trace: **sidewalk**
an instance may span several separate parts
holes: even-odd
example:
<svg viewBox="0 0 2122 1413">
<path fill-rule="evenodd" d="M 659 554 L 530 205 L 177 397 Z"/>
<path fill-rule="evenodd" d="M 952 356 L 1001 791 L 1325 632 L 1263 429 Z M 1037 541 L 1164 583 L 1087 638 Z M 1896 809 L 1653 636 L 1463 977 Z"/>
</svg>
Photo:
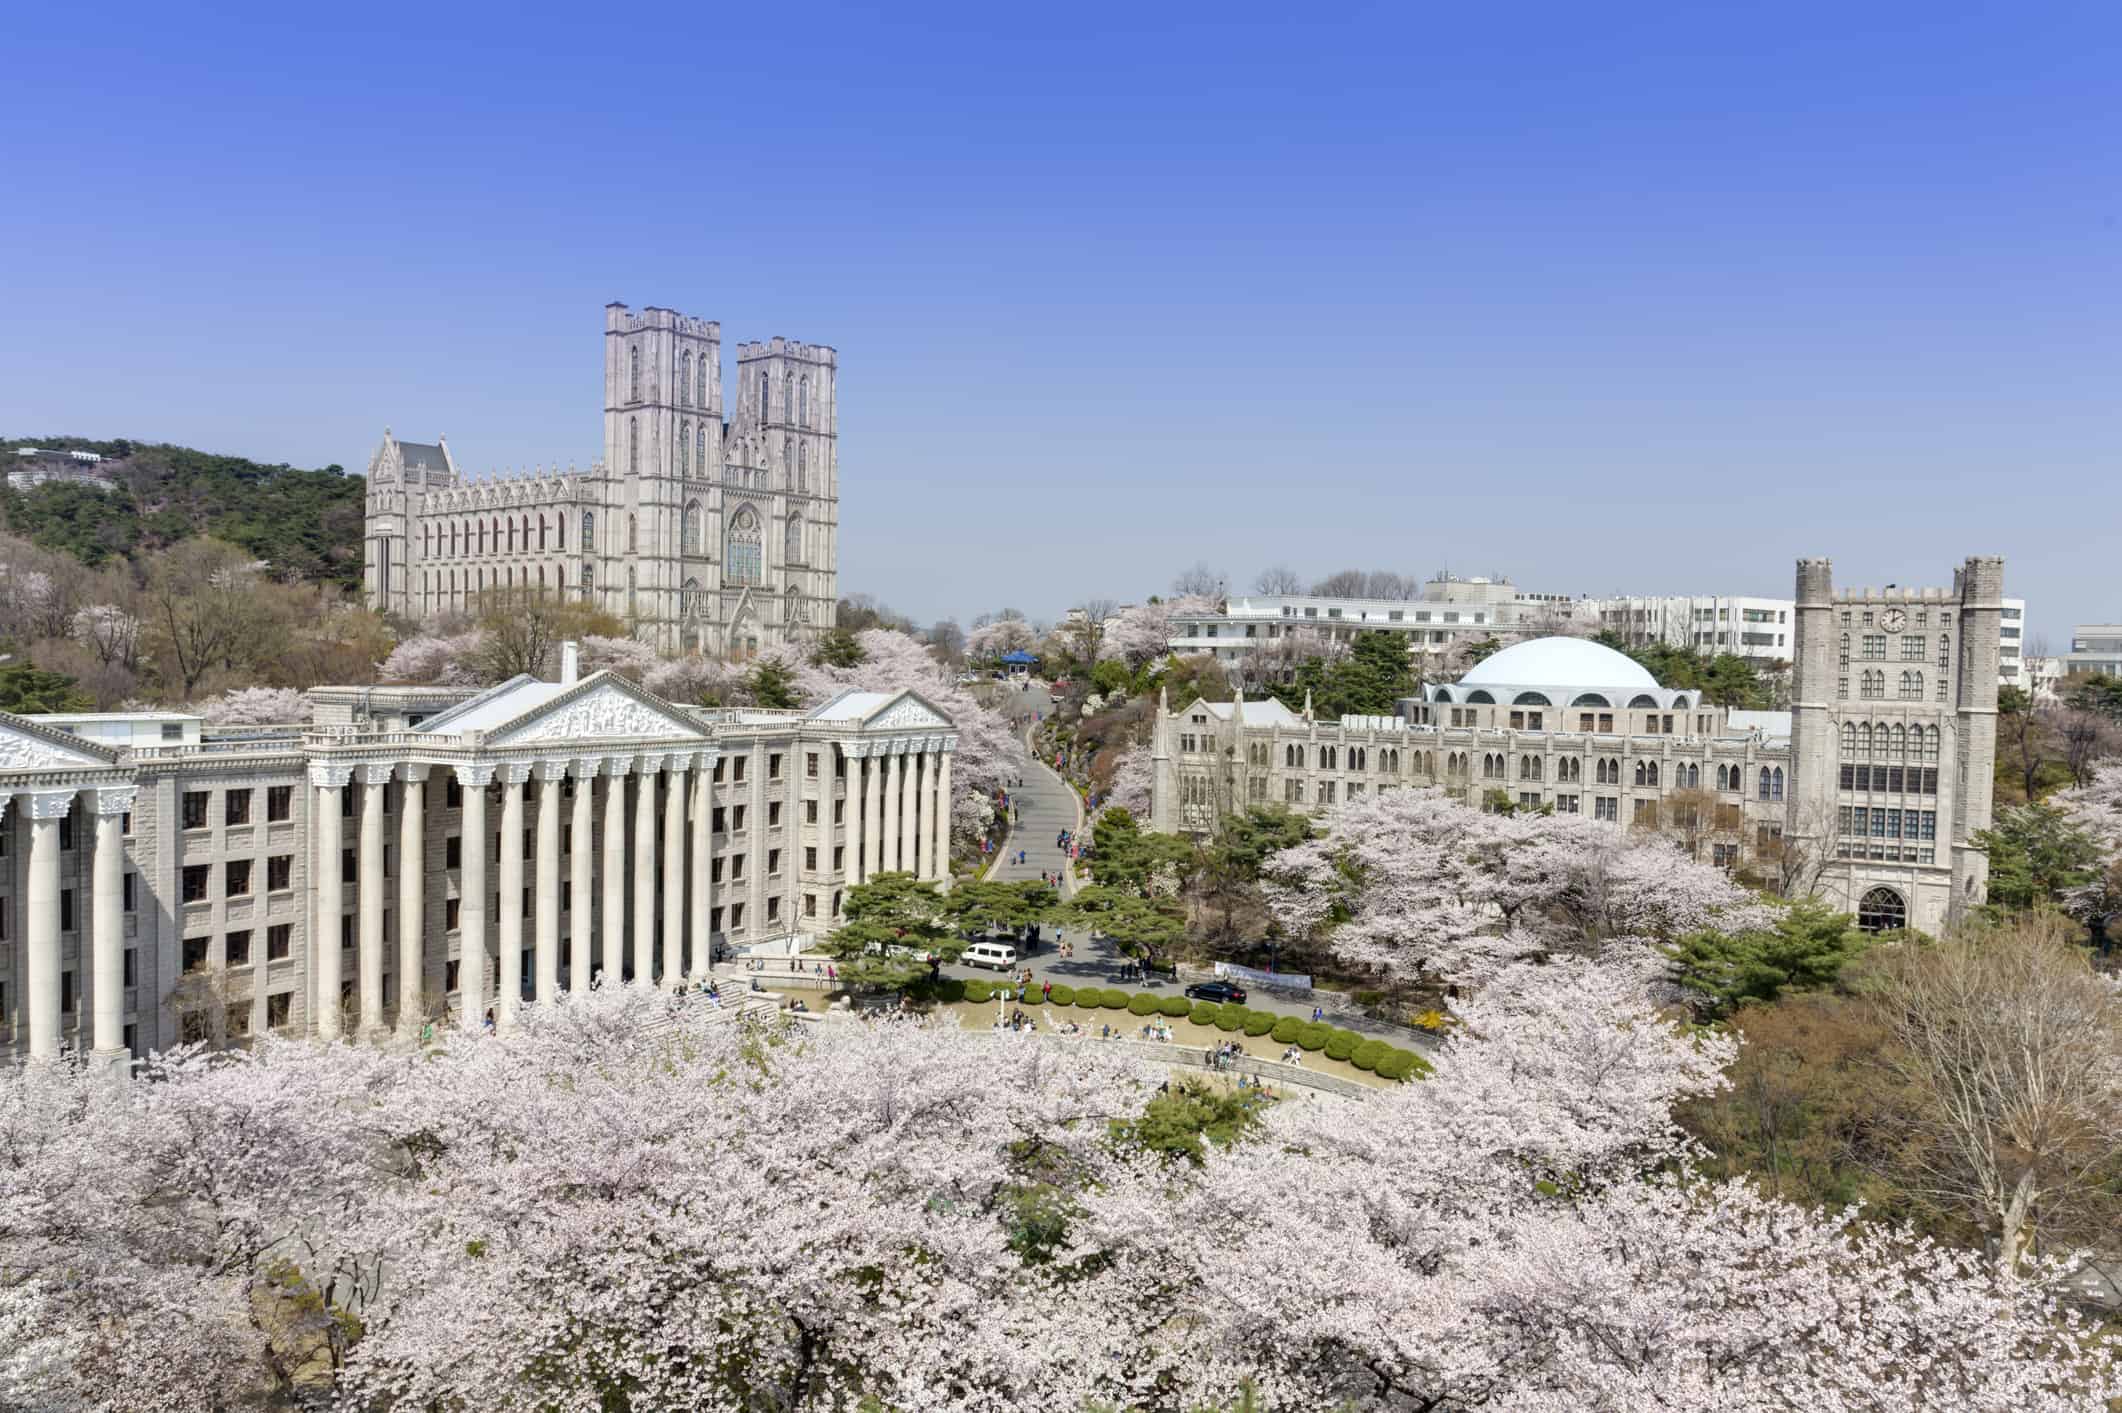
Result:
<svg viewBox="0 0 2122 1413">
<path fill-rule="evenodd" d="M 994 881 L 1038 880 L 1042 872 L 1062 874 L 1064 896 L 1073 894 L 1076 886 L 1069 861 L 1055 840 L 1063 829 L 1080 836 L 1083 825 L 1082 803 L 1074 788 L 1034 755 L 1022 786 L 1009 792 L 1017 810 L 1017 821 L 1004 841 L 1003 849 L 983 876 Z M 1024 736 L 1029 754 L 1035 725 L 1027 725 Z M 1019 849 L 1025 852 L 1025 863 L 1014 862 Z"/>
</svg>

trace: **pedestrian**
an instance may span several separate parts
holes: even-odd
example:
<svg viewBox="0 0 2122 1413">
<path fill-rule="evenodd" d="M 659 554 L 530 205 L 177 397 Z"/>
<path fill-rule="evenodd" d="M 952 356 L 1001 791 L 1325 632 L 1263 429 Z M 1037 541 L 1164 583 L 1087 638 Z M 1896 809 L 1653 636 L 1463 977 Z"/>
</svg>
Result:
<svg viewBox="0 0 2122 1413">
<path fill-rule="evenodd" d="M 836 986 L 837 984 L 837 971 L 835 965 L 829 963 L 826 968 L 828 981 Z"/>
<path fill-rule="evenodd" d="M 1313 1023 L 1319 1023 L 1322 1019 L 1323 1011 L 1321 1007 L 1315 1006 L 1311 1019 Z"/>
<path fill-rule="evenodd" d="M 1046 1002 L 1050 1002 L 1052 986 L 1051 980 L 1046 980 L 1042 986 L 1042 1001 Z"/>
</svg>

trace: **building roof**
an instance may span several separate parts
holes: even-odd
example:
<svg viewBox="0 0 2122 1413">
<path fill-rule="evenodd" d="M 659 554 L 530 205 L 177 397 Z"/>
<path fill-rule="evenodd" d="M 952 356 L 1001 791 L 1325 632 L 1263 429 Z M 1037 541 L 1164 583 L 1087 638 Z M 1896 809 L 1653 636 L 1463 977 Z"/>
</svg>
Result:
<svg viewBox="0 0 2122 1413">
<path fill-rule="evenodd" d="M 1659 689 L 1657 681 L 1642 665 L 1620 652 L 1590 640 L 1567 637 L 1545 637 L 1514 644 L 1489 656 L 1460 678 L 1460 685 L 1533 685 L 1578 688 Z"/>
<path fill-rule="evenodd" d="M 1238 702 L 1219 702 L 1197 701 L 1192 706 L 1209 712 L 1221 720 L 1230 720 L 1234 708 L 1241 712 L 1240 723 L 1247 726 L 1300 726 L 1303 720 L 1278 699 L 1267 698 L 1260 700 L 1246 700 Z"/>
<path fill-rule="evenodd" d="M 449 461 L 440 445 L 399 441 L 398 445 L 403 463 L 409 467 L 423 467 L 439 470 L 449 470 Z"/>
<path fill-rule="evenodd" d="M 810 719 L 818 721 L 861 721 L 899 694 L 895 692 L 869 691 L 848 688 L 810 712 Z"/>
</svg>

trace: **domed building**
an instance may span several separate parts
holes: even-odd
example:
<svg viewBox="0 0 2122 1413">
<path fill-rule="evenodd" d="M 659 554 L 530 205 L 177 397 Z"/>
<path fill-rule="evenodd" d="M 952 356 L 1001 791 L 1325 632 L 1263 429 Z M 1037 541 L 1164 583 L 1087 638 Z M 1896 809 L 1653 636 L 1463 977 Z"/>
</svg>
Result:
<svg viewBox="0 0 2122 1413">
<path fill-rule="evenodd" d="M 1158 712 L 1153 743 L 1152 826 L 1162 831 L 1209 832 L 1220 816 L 1263 803 L 1316 813 L 1374 790 L 1435 786 L 1483 807 L 1538 809 L 1667 833 L 1703 861 L 1740 870 L 1764 883 L 1818 892 L 1874 930 L 1911 926 L 1935 933 L 1986 895 L 1987 858 L 1972 841 L 1989 823 L 2002 580 L 2001 560 L 1973 558 L 1956 573 L 1954 588 L 1835 592 L 1825 560 L 1799 562 L 1793 711 L 1725 710 L 1691 688 L 1666 686 L 1629 656 L 1589 640 L 1548 636 L 1505 646 L 1453 681 L 1426 685 L 1388 716 L 1345 716 L 1330 722 L 1275 701 L 1193 702 Z"/>
</svg>

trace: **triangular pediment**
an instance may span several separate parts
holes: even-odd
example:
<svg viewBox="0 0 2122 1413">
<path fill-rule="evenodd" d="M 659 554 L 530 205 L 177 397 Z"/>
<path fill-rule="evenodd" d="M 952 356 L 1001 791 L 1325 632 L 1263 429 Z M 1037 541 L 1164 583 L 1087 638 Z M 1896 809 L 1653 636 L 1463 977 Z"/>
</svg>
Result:
<svg viewBox="0 0 2122 1413">
<path fill-rule="evenodd" d="M 867 716 L 863 722 L 863 729 L 885 731 L 929 729 L 948 729 L 952 722 L 912 690 L 900 693 Z"/>
<path fill-rule="evenodd" d="M 111 765 L 117 761 L 117 752 L 23 717 L 0 712 L 0 771 L 96 768 Z"/>
<path fill-rule="evenodd" d="M 625 679 L 601 672 L 575 688 L 533 708 L 514 720 L 499 724 L 487 732 L 488 744 L 521 744 L 552 741 L 591 742 L 607 739 L 702 739 L 706 734 L 699 724 L 677 708 Z"/>
</svg>

